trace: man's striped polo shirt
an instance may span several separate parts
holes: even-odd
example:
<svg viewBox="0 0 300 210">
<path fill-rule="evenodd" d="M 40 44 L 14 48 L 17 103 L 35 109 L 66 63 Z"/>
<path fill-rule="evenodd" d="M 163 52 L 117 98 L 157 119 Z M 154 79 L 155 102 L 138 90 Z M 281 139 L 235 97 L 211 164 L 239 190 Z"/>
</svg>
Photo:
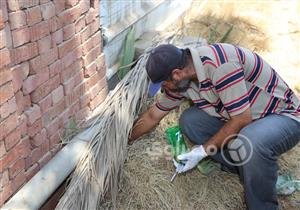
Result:
<svg viewBox="0 0 300 210">
<path fill-rule="evenodd" d="M 224 120 L 228 120 L 232 116 L 240 114 L 250 107 L 253 119 L 258 119 L 266 116 L 272 113 L 283 114 L 293 118 L 300 122 L 300 104 L 299 100 L 293 92 L 272 67 L 257 54 L 247 49 L 229 44 L 215 44 L 196 48 L 187 48 L 190 50 L 197 75 L 199 83 L 192 82 L 189 88 L 186 92 L 172 92 L 164 91 L 164 94 L 157 100 L 156 105 L 160 110 L 168 111 L 180 105 L 184 99 L 191 99 L 198 108 L 202 109 L 211 115 Z"/>
</svg>

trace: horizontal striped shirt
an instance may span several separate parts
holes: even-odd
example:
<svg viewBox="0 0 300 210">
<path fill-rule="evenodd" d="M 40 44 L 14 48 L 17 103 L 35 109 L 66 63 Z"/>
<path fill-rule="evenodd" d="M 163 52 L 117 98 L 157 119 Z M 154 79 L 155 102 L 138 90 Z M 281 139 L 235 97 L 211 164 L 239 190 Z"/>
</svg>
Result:
<svg viewBox="0 0 300 210">
<path fill-rule="evenodd" d="M 159 109 L 167 111 L 171 110 L 180 105 L 183 100 L 188 99 L 192 100 L 195 105 L 209 114 L 223 120 L 227 120 L 231 117 L 239 114 L 250 108 L 253 119 L 258 119 L 266 116 L 271 113 L 284 114 L 300 122 L 300 101 L 289 87 L 272 67 L 256 53 L 241 47 L 229 44 L 216 44 L 194 48 L 187 48 L 190 50 L 199 83 L 192 82 L 187 91 L 178 93 L 165 91 L 157 101 L 156 105 Z"/>
</svg>

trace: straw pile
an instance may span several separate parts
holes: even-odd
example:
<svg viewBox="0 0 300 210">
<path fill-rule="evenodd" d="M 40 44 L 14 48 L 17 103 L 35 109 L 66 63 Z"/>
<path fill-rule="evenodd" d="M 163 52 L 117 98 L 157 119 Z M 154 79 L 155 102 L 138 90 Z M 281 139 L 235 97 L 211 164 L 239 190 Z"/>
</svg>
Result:
<svg viewBox="0 0 300 210">
<path fill-rule="evenodd" d="M 117 209 L 221 209 L 244 209 L 243 196 L 243 190 L 236 175 L 230 174 L 217 169 L 208 176 L 203 175 L 197 170 L 193 170 L 185 174 L 177 176 L 173 183 L 169 181 L 174 172 L 173 164 L 170 158 L 170 150 L 167 145 L 166 141 L 165 129 L 174 125 L 177 123 L 178 117 L 182 110 L 177 111 L 172 111 L 168 116 L 164 118 L 156 129 L 133 144 L 129 146 L 128 155 L 124 167 L 124 172 L 119 188 L 120 192 L 117 198 Z M 101 207 L 108 208 L 112 206 L 111 202 L 107 202 Z"/>
<path fill-rule="evenodd" d="M 145 53 L 140 59 L 134 68 L 117 86 L 114 90 L 99 107 L 99 112 L 97 118 L 90 123 L 89 127 L 96 127 L 97 133 L 95 133 L 89 143 L 89 148 L 88 152 L 84 154 L 73 173 L 67 190 L 61 199 L 56 209 L 97 209 L 104 198 L 110 198 L 115 204 L 118 190 L 118 182 L 121 175 L 121 171 L 126 156 L 128 136 L 134 121 L 140 109 L 147 99 L 148 83 L 146 72 L 144 68 L 147 57 Z"/>
</svg>

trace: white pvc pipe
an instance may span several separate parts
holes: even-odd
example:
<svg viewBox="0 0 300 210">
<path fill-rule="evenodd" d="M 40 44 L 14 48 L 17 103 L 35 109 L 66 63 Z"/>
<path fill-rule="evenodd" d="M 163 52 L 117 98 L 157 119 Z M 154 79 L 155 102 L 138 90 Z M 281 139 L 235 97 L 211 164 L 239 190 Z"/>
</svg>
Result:
<svg viewBox="0 0 300 210">
<path fill-rule="evenodd" d="M 16 209 L 29 210 L 39 209 L 56 190 L 63 182 L 66 178 L 74 169 L 82 154 L 86 151 L 88 143 L 92 136 L 95 131 L 95 127 L 86 130 L 77 135 L 72 139 L 71 143 L 68 144 L 57 153 L 54 158 L 49 161 L 38 173 L 11 198 L 1 209 L 5 209 L 14 210 Z"/>
</svg>

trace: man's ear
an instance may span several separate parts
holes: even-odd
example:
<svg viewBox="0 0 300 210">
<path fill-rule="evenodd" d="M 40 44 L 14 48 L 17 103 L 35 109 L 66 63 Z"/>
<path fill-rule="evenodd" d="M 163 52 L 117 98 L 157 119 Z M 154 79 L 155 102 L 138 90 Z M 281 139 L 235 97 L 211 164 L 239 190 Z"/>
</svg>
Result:
<svg viewBox="0 0 300 210">
<path fill-rule="evenodd" d="M 182 71 L 179 69 L 174 69 L 172 72 L 172 79 L 176 80 L 177 81 L 181 79 L 182 75 Z"/>
</svg>

